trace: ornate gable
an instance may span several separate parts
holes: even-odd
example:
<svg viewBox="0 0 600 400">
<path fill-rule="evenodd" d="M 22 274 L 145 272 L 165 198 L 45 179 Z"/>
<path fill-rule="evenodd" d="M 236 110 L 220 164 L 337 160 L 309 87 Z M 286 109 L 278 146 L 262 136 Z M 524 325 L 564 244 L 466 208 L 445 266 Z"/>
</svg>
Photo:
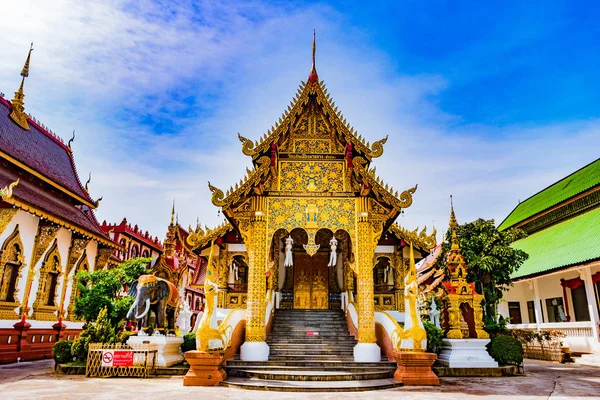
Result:
<svg viewBox="0 0 600 400">
<path fill-rule="evenodd" d="M 412 196 L 416 190 L 416 185 L 400 194 L 382 181 L 370 166 L 372 159 L 381 156 L 387 137 L 372 144 L 366 141 L 351 127 L 338 109 L 322 81 L 318 80 L 313 56 L 313 66 L 307 82 L 302 82 L 295 96 L 275 125 L 265 133 L 260 141 L 253 142 L 238 134 L 244 154 L 253 157 L 253 170 L 247 169 L 245 177 L 228 190 L 224 192 L 209 183 L 213 204 L 223 209 L 224 214 L 235 227 L 239 218 L 251 218 L 255 209 L 253 199 L 257 196 L 306 198 L 352 198 L 363 197 L 369 199 L 367 209 L 372 216 L 389 226 L 397 217 L 403 208 L 409 207 L 412 203 Z"/>
</svg>

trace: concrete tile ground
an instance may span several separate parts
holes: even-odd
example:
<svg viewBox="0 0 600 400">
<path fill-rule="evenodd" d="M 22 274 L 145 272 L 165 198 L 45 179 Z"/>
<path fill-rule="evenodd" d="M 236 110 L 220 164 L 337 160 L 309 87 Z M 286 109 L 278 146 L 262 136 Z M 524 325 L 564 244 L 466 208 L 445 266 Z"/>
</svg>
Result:
<svg viewBox="0 0 600 400">
<path fill-rule="evenodd" d="M 492 399 L 509 398 L 533 400 L 538 399 L 583 399 L 600 398 L 600 368 L 596 367 L 570 364 L 564 365 L 546 362 L 527 361 L 525 365 L 526 375 L 521 377 L 503 378 L 443 378 L 441 387 L 405 387 L 374 392 L 350 393 L 292 393 L 251 391 L 220 387 L 183 387 L 181 377 L 142 379 L 119 378 L 99 379 L 57 375 L 52 372 L 53 361 L 46 360 L 34 362 L 0 366 L 0 400 L 23 399 L 80 399 L 127 400 L 142 399 L 146 400 L 189 399 L 205 399 L 209 400 L 230 399 L 279 399 L 316 399 L 320 400 L 337 399 L 445 399 Z"/>
</svg>

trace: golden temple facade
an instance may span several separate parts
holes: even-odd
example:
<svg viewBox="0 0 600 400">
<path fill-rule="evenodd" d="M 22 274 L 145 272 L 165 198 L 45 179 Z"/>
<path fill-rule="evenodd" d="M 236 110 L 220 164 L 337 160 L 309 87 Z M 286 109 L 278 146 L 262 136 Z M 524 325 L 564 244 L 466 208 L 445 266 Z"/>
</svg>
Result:
<svg viewBox="0 0 600 400">
<path fill-rule="evenodd" d="M 243 154 L 252 158 L 253 168 L 247 169 L 246 176 L 228 190 L 223 191 L 209 183 L 213 204 L 219 208 L 228 221 L 214 229 L 191 228 L 186 244 L 203 258 L 211 251 L 218 290 L 216 306 L 227 309 L 246 308 L 246 342 L 266 342 L 265 312 L 267 291 L 271 290 L 277 294 L 277 308 L 318 309 L 344 309 L 344 303 L 355 302 L 358 312 L 358 343 L 376 343 L 374 311 L 391 310 L 404 311 L 404 280 L 410 244 L 414 246 L 418 260 L 436 245 L 435 231 L 428 236 L 426 229 L 409 231 L 394 223 L 401 212 L 412 204 L 417 185 L 396 191 L 378 177 L 372 164 L 373 160 L 383 155 L 387 137 L 370 144 L 351 127 L 338 109 L 316 71 L 313 45 L 313 64 L 308 80 L 302 83 L 292 101 L 274 126 L 259 140 L 254 142 L 239 135 Z"/>
</svg>

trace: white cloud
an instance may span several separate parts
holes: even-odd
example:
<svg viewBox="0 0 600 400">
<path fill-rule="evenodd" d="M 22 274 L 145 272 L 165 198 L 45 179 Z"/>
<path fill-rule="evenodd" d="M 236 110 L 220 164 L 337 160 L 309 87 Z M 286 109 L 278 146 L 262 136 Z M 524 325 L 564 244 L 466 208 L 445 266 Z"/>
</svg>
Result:
<svg viewBox="0 0 600 400">
<path fill-rule="evenodd" d="M 11 94 L 18 83 L 18 75 L 30 41 L 36 41 L 30 76 L 26 83 L 25 109 L 64 136 L 74 128 L 79 132 L 74 146 L 77 165 L 82 178 L 93 170 L 91 193 L 104 196 L 97 218 L 117 222 L 123 217 L 162 238 L 168 223 L 171 199 L 175 197 L 181 222 L 190 224 L 198 217 L 209 225 L 217 223 L 217 210 L 210 202 L 207 180 L 224 189 L 239 180 L 250 160 L 241 153 L 236 131 L 255 140 L 278 119 L 309 70 L 312 27 L 318 28 L 318 72 L 347 119 L 371 142 L 390 134 L 383 157 L 374 161 L 382 178 L 399 190 L 419 184 L 414 203 L 399 221 L 410 228 L 434 223 L 443 230 L 448 220 L 448 196 L 452 192 L 460 221 L 481 217 L 501 219 L 521 200 L 596 158 L 600 151 L 600 125 L 599 121 L 570 122 L 534 127 L 463 126 L 460 116 L 448 115 L 437 107 L 436 96 L 452 84 L 442 76 L 398 74 L 387 60 L 387 56 L 372 48 L 361 31 L 345 26 L 342 16 L 330 8 L 318 6 L 303 8 L 267 8 L 257 5 L 233 6 L 207 2 L 198 7 L 157 2 L 126 3 L 115 1 L 90 4 L 64 0 L 59 2 L 33 1 L 12 2 L 0 18 L 5 33 L 0 40 L 3 55 L 0 61 L 0 90 Z M 149 115 L 173 120 L 179 133 L 158 134 L 140 122 Z M 190 106 L 190 97 L 198 101 Z"/>
</svg>

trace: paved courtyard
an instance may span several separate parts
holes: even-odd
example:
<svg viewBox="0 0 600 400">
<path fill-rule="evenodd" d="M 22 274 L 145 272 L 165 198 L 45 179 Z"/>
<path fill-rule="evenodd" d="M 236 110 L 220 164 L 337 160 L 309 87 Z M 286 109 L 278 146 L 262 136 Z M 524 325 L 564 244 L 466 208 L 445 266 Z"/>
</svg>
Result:
<svg viewBox="0 0 600 400">
<path fill-rule="evenodd" d="M 109 400 L 158 399 L 162 400 L 187 398 L 194 399 L 263 399 L 267 398 L 288 399 L 304 398 L 321 400 L 342 398 L 357 399 L 445 399 L 456 398 L 462 400 L 484 398 L 555 399 L 600 398 L 600 368 L 570 364 L 564 365 L 546 362 L 527 361 L 525 365 L 527 375 L 513 378 L 443 378 L 441 387 L 405 387 L 374 392 L 350 393 L 296 393 L 251 391 L 220 387 L 183 387 L 181 377 L 142 379 L 119 378 L 99 379 L 88 379 L 78 376 L 66 376 L 58 375 L 53 372 L 53 361 L 45 360 L 31 363 L 25 363 L 0 366 L 0 396 L 1 400 L 24 399 L 100 399 Z"/>
</svg>

